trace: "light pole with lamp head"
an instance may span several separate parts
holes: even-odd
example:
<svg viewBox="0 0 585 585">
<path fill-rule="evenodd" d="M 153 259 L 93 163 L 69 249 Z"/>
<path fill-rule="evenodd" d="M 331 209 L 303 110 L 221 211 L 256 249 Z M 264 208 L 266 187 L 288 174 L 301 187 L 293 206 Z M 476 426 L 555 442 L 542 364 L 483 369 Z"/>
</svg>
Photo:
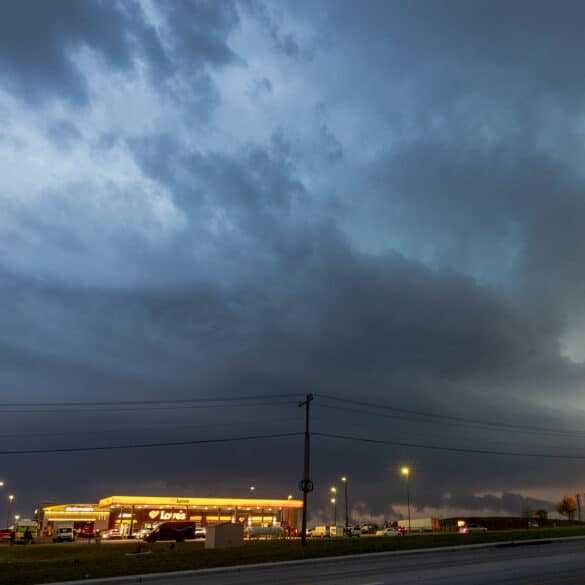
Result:
<svg viewBox="0 0 585 585">
<path fill-rule="evenodd" d="M 342 476 L 341 479 L 344 485 L 344 489 L 345 511 L 345 527 L 347 531 L 349 524 L 349 519 L 348 492 L 348 480 L 347 476 Z"/>
<path fill-rule="evenodd" d="M 410 472 L 410 468 L 405 466 L 401 468 L 401 473 L 406 479 L 407 499 L 408 521 L 408 530 L 410 534 L 411 529 L 411 525 L 410 502 L 409 479 Z"/>
<path fill-rule="evenodd" d="M 12 509 L 12 503 L 15 497 L 12 493 L 8 497 L 9 504 L 8 507 L 6 519 L 6 525 L 7 527 L 9 526 L 11 507 Z"/>
<path fill-rule="evenodd" d="M 334 520 L 333 525 L 336 526 L 337 524 L 337 513 L 336 498 L 337 490 L 336 486 L 331 486 L 330 491 L 333 497 L 330 500 L 334 507 Z"/>
<path fill-rule="evenodd" d="M 5 483 L 4 485 L 4 481 L 0 481 L 0 488 L 4 487 Z M 8 519 L 7 521 L 7 526 L 8 524 Z"/>
<path fill-rule="evenodd" d="M 336 499 L 334 496 L 330 501 L 333 506 L 333 525 L 336 529 L 337 523 L 337 512 Z"/>
<path fill-rule="evenodd" d="M 291 514 L 290 509 L 287 509 L 286 516 L 286 522 L 288 526 L 289 531 L 291 530 L 290 526 Z M 289 493 L 286 500 L 290 501 L 293 499 L 293 495 Z M 281 520 L 284 520 L 284 513 L 282 509 L 281 510 Z"/>
</svg>

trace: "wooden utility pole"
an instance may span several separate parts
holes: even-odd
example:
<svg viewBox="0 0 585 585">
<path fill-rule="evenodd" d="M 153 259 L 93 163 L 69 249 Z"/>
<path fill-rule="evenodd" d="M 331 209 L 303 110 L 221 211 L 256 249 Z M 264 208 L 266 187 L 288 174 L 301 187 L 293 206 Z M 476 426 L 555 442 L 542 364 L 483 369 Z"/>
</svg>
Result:
<svg viewBox="0 0 585 585">
<path fill-rule="evenodd" d="M 310 427 L 309 423 L 310 419 L 310 404 L 314 397 L 312 393 L 308 393 L 305 400 L 299 403 L 299 407 L 305 406 L 305 429 L 304 452 L 304 468 L 303 479 L 299 484 L 299 488 L 303 493 L 302 527 L 301 534 L 301 541 L 302 545 L 306 545 L 307 517 L 307 497 L 309 492 L 313 491 L 313 483 L 310 479 Z"/>
</svg>

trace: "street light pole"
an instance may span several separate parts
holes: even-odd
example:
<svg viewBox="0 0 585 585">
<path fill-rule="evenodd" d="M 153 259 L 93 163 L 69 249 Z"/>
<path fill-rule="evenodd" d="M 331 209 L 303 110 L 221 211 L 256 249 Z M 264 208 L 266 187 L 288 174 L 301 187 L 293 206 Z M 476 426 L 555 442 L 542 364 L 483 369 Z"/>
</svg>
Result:
<svg viewBox="0 0 585 585">
<path fill-rule="evenodd" d="M 341 480 L 344 484 L 344 488 L 345 510 L 345 527 L 347 531 L 349 524 L 349 513 L 348 498 L 348 479 L 346 476 L 342 476 Z"/>
<path fill-rule="evenodd" d="M 334 524 L 336 527 L 336 498 L 337 490 L 336 486 L 332 486 L 330 489 L 331 495 L 332 493 L 331 503 L 334 504 Z"/>
<path fill-rule="evenodd" d="M 330 500 L 333 505 L 333 526 L 337 527 L 337 513 L 336 498 L 334 497 Z"/>
<path fill-rule="evenodd" d="M 408 518 L 408 528 L 409 534 L 411 531 L 411 525 L 410 502 L 409 481 L 410 469 L 407 467 L 402 467 L 401 473 L 406 479 L 407 500 Z"/>
<path fill-rule="evenodd" d="M 10 526 L 9 525 L 10 514 L 12 506 L 12 502 L 13 502 L 15 496 L 12 494 L 11 493 L 8 497 L 9 503 L 7 511 L 6 522 L 6 527 Z"/>
<path fill-rule="evenodd" d="M 4 485 L 4 481 L 0 481 L 0 488 L 4 487 L 5 483 Z M 7 527 L 8 525 L 8 519 L 6 525 Z M 9 515 L 9 510 L 8 513 Z"/>
</svg>

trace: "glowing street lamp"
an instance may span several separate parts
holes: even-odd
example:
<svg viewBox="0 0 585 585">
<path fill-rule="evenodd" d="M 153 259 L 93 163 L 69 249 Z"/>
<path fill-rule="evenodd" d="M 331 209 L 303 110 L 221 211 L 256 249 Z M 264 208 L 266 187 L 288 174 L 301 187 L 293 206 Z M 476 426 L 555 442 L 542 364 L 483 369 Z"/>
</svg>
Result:
<svg viewBox="0 0 585 585">
<path fill-rule="evenodd" d="M 250 485 L 249 488 L 250 491 L 252 496 L 254 496 L 255 489 L 256 489 L 255 485 Z"/>
<path fill-rule="evenodd" d="M 407 498 L 408 520 L 408 527 L 409 533 L 411 530 L 411 521 L 410 506 L 410 502 L 409 481 L 410 471 L 409 467 L 401 467 L 401 473 L 406 479 Z"/>
<path fill-rule="evenodd" d="M 349 525 L 349 515 L 348 510 L 349 512 L 348 503 L 348 480 L 347 476 L 342 476 L 341 479 L 344 485 L 345 507 L 345 528 L 347 529 Z"/>
</svg>

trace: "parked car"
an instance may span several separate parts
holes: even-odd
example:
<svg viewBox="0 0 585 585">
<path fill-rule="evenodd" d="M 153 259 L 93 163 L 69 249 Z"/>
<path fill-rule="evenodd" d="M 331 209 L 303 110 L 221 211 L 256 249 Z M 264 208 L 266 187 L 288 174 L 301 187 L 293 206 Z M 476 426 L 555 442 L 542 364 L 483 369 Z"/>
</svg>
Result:
<svg viewBox="0 0 585 585">
<path fill-rule="evenodd" d="M 88 524 L 79 529 L 77 533 L 77 536 L 81 538 L 92 538 L 95 536 L 95 532 L 94 528 L 92 524 Z"/>
<path fill-rule="evenodd" d="M 152 532 L 152 529 L 149 529 L 145 528 L 139 530 L 133 534 L 134 538 L 137 539 L 143 539 L 147 536 Z"/>
<path fill-rule="evenodd" d="M 487 528 L 483 526 L 476 523 L 469 523 L 471 524 L 467 524 L 459 529 L 460 534 L 461 533 L 466 534 L 477 532 L 483 532 L 483 533 L 487 532 Z"/>
<path fill-rule="evenodd" d="M 123 536 L 121 530 L 118 528 L 111 528 L 113 529 L 105 530 L 101 531 L 100 535 L 101 539 L 107 540 L 116 539 L 122 539 Z"/>
<path fill-rule="evenodd" d="M 144 537 L 145 541 L 149 542 L 169 540 L 180 542 L 195 538 L 195 522 L 163 522 L 153 529 L 149 534 Z"/>
<path fill-rule="evenodd" d="M 353 526 L 349 526 L 345 529 L 344 533 L 345 535 L 350 537 L 357 536 L 361 536 L 362 532 L 361 531 L 361 526 L 357 525 Z"/>
<path fill-rule="evenodd" d="M 377 524 L 364 524 L 361 526 L 361 530 L 362 534 L 376 534 L 376 533 L 378 529 L 379 528 Z"/>
<path fill-rule="evenodd" d="M 54 543 L 59 542 L 68 542 L 66 541 L 73 542 L 75 539 L 75 535 L 73 527 L 60 527 L 55 530 L 52 539 Z"/>
<path fill-rule="evenodd" d="M 388 527 L 383 529 L 376 531 L 376 536 L 384 536 L 389 537 L 398 536 L 402 536 L 403 534 L 401 531 L 396 528 L 392 527 Z"/>
<path fill-rule="evenodd" d="M 297 527 L 293 527 L 291 526 L 287 523 L 281 523 L 284 532 L 284 536 L 287 537 L 295 537 L 299 536 L 299 530 Z"/>
<path fill-rule="evenodd" d="M 195 529 L 194 538 L 197 539 L 205 539 L 206 537 L 206 528 L 204 527 L 196 527 Z"/>
</svg>

